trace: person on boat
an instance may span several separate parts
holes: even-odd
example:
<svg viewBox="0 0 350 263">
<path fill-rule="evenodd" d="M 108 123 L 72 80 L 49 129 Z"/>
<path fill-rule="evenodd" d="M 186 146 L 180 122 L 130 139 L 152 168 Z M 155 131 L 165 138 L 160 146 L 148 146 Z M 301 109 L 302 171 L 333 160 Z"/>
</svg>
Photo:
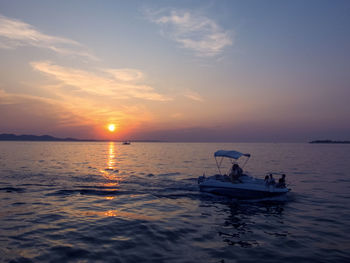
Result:
<svg viewBox="0 0 350 263">
<path fill-rule="evenodd" d="M 270 173 L 269 178 L 268 184 L 271 185 L 275 185 L 276 184 L 275 179 L 274 180 L 272 173 L 271 175 Z"/>
<path fill-rule="evenodd" d="M 268 185 L 269 183 L 269 175 L 266 175 L 264 179 L 265 184 Z"/>
<path fill-rule="evenodd" d="M 235 183 L 239 182 L 243 182 L 240 180 L 240 176 L 242 176 L 243 172 L 242 168 L 240 168 L 238 164 L 234 163 L 236 164 L 233 164 L 230 175 L 229 175 L 231 179 L 231 181 Z"/>
<path fill-rule="evenodd" d="M 277 187 L 281 188 L 285 188 L 286 187 L 285 176 L 287 175 L 283 174 L 282 175 L 282 176 L 279 180 L 277 186 Z"/>
<path fill-rule="evenodd" d="M 236 170 L 238 175 L 241 176 L 243 175 L 243 170 L 239 165 L 235 163 L 232 168 L 234 170 Z"/>
</svg>

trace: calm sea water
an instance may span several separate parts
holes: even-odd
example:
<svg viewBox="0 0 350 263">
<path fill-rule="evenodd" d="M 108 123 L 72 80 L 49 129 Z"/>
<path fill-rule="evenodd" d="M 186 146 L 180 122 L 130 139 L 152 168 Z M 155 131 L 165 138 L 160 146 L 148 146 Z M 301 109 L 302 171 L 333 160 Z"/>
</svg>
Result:
<svg viewBox="0 0 350 263">
<path fill-rule="evenodd" d="M 273 144 L 235 143 L 135 143 L 124 145 L 117 143 L 63 142 L 0 142 L 0 261 L 5 262 L 284 262 L 350 262 L 350 145 Z M 292 190 L 285 198 L 274 200 L 239 201 L 198 192 L 197 177 L 204 172 L 208 175 L 217 171 L 212 154 L 219 149 L 232 149 L 251 153 L 252 157 L 245 168 L 252 174 L 263 178 L 266 172 L 283 172 L 287 174 L 287 180 Z"/>
</svg>

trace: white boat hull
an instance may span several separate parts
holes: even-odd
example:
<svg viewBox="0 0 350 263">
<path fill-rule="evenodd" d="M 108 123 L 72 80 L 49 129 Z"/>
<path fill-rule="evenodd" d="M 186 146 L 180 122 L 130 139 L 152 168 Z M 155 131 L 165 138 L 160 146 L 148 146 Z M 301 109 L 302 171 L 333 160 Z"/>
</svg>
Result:
<svg viewBox="0 0 350 263">
<path fill-rule="evenodd" d="M 252 177 L 246 175 L 241 177 L 241 182 L 237 183 L 233 183 L 226 178 L 220 175 L 216 175 L 207 178 L 203 177 L 198 178 L 198 182 L 200 190 L 202 191 L 220 195 L 224 195 L 239 199 L 256 199 L 270 197 L 279 196 L 287 193 L 290 190 L 287 188 L 279 188 L 272 185 L 266 185 L 264 181 L 260 179 L 256 179 Z"/>
</svg>

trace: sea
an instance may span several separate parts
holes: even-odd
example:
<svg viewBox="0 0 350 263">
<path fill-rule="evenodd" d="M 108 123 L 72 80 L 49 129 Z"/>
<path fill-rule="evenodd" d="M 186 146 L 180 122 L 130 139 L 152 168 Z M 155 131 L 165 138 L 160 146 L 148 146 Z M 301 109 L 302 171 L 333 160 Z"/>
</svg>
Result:
<svg viewBox="0 0 350 263">
<path fill-rule="evenodd" d="M 132 142 L 129 146 L 118 142 L 16 142 L 2 141 L 0 148 L 0 262 L 195 262 L 350 262 L 350 144 L 271 143 L 150 143 Z M 284 197 L 256 200 L 239 200 L 198 191 L 197 177 L 204 174 L 208 176 L 217 173 L 214 152 L 220 149 L 251 153 L 251 158 L 243 169 L 256 177 L 263 178 L 267 173 L 286 174 L 287 185 L 292 190 Z"/>
</svg>

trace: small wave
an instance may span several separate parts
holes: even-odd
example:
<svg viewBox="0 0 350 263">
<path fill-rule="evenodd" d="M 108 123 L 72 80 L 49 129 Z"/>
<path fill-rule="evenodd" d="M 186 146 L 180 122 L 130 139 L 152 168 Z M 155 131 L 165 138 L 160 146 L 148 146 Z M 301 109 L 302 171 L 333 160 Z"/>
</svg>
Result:
<svg viewBox="0 0 350 263">
<path fill-rule="evenodd" d="M 0 191 L 13 192 L 24 192 L 25 190 L 24 188 L 8 187 L 3 187 L 5 188 L 0 188 Z"/>
<path fill-rule="evenodd" d="M 115 186 L 96 186 L 90 185 L 92 186 L 88 185 L 78 185 L 73 187 L 76 187 L 74 188 L 84 189 L 88 188 L 89 189 L 106 189 L 115 190 L 118 188 Z"/>
<path fill-rule="evenodd" d="M 282 231 L 281 233 L 275 232 L 264 231 L 265 234 L 276 237 L 285 237 L 290 236 L 290 233 L 287 231 Z"/>
<path fill-rule="evenodd" d="M 32 183 L 26 183 L 24 184 L 18 184 L 21 186 L 32 186 L 47 187 L 52 187 L 57 185 L 50 184 L 46 184 Z"/>
<path fill-rule="evenodd" d="M 331 182 L 332 183 L 346 183 L 350 182 L 350 179 L 346 179 L 340 178 L 342 179 L 338 179 Z"/>
<path fill-rule="evenodd" d="M 16 206 L 25 205 L 27 204 L 23 202 L 15 202 L 17 203 L 13 203 L 12 206 Z"/>
<path fill-rule="evenodd" d="M 193 192 L 194 191 L 198 192 L 198 187 L 196 186 L 189 185 L 189 186 L 187 185 L 185 186 L 180 186 L 168 187 L 164 187 L 166 188 L 159 190 L 162 192 L 167 192 L 184 191 L 189 191 Z"/>
<path fill-rule="evenodd" d="M 63 190 L 54 191 L 56 192 L 46 194 L 46 196 L 64 196 L 77 194 L 86 195 L 106 196 L 126 195 L 131 194 L 135 194 L 135 192 L 126 191 L 116 190 L 104 190 L 84 189 L 75 189 L 71 190 L 67 189 L 61 189 Z"/>
<path fill-rule="evenodd" d="M 283 203 L 291 200 L 289 198 L 287 195 L 279 195 L 281 196 L 270 197 L 262 198 L 258 199 L 240 200 L 243 204 L 245 202 L 248 203 Z"/>
<path fill-rule="evenodd" d="M 200 193 L 180 193 L 176 194 L 176 193 L 174 194 L 153 194 L 155 197 L 160 198 L 178 199 L 185 198 L 194 199 L 198 199 L 200 195 Z"/>
<path fill-rule="evenodd" d="M 119 173 L 119 170 L 117 169 L 105 168 L 107 169 L 103 169 L 108 172 Z"/>
<path fill-rule="evenodd" d="M 183 181 L 187 181 L 193 183 L 191 182 L 196 182 L 197 184 L 198 178 L 186 178 L 184 179 L 183 180 Z"/>
<path fill-rule="evenodd" d="M 227 243 L 229 245 L 234 246 L 238 246 L 243 248 L 247 248 L 258 247 L 259 245 L 258 241 L 254 240 L 240 240 L 236 241 L 226 238 L 223 241 Z"/>
<path fill-rule="evenodd" d="M 174 176 L 182 174 L 179 172 L 172 172 L 174 173 L 170 173 L 158 174 L 158 176 Z"/>
</svg>

